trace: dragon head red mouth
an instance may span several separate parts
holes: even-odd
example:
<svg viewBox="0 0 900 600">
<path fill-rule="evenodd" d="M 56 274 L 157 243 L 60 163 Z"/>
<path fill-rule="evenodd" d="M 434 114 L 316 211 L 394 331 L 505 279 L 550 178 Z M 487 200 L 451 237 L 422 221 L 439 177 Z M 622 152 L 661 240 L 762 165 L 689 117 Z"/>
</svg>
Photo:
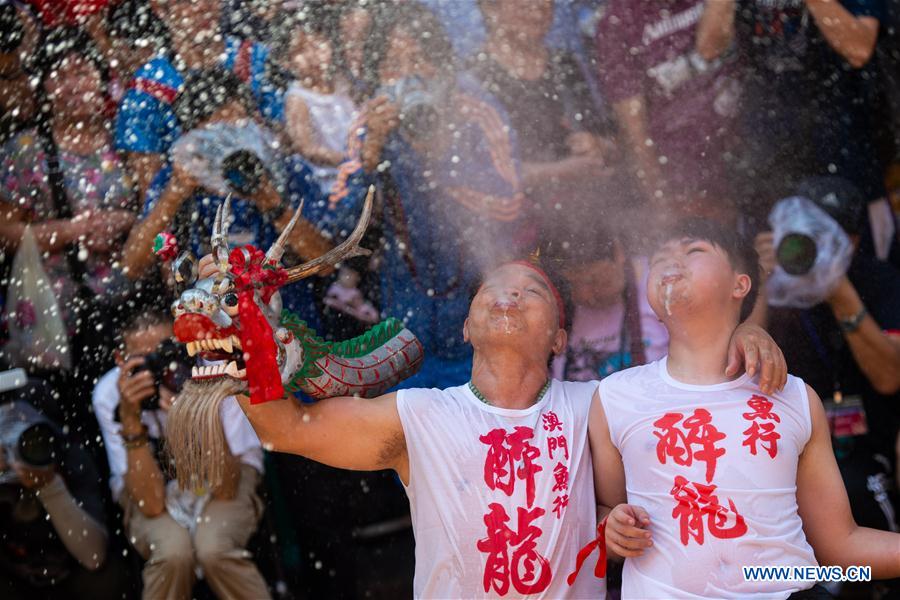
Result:
<svg viewBox="0 0 900 600">
<path fill-rule="evenodd" d="M 275 242 L 266 253 L 252 245 L 229 248 L 227 235 L 230 218 L 230 194 L 218 208 L 210 241 L 215 272 L 207 273 L 200 280 L 200 267 L 188 252 L 180 256 L 172 266 L 176 283 L 186 287 L 172 306 L 177 340 L 187 345 L 188 353 L 214 364 L 201 364 L 193 369 L 193 379 L 230 378 L 246 380 L 252 404 L 281 399 L 285 393 L 284 383 L 290 374 L 289 369 L 298 367 L 301 353 L 297 340 L 290 341 L 291 353 L 278 337 L 282 308 L 279 290 L 284 285 L 316 275 L 348 258 L 370 254 L 359 246 L 372 212 L 374 188 L 369 188 L 360 221 L 347 239 L 321 256 L 296 266 L 285 268 L 280 263 L 291 231 L 301 217 L 302 202 Z"/>
<path fill-rule="evenodd" d="M 236 327 L 220 328 L 204 315 L 192 313 L 179 316 L 175 321 L 174 330 L 176 339 L 185 345 L 189 356 L 197 356 L 210 364 L 193 366 L 191 379 L 204 380 L 226 377 L 242 380 L 246 378 L 246 368 L 243 347 Z"/>
</svg>

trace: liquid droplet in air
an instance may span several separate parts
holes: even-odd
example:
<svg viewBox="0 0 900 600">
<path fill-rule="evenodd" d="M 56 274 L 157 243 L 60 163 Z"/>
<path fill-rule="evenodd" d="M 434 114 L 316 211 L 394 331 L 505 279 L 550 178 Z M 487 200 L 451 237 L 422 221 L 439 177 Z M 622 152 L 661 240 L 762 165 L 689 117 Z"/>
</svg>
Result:
<svg viewBox="0 0 900 600">
<path fill-rule="evenodd" d="M 671 296 L 673 287 L 671 283 L 666 284 L 664 292 L 664 305 L 665 311 L 668 316 L 672 316 L 671 307 Z"/>
</svg>

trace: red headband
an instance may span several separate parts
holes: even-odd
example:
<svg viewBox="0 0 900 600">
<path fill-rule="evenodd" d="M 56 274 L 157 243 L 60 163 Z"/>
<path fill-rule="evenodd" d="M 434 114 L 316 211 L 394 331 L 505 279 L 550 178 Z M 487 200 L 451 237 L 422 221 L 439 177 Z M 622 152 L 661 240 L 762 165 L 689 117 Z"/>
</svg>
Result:
<svg viewBox="0 0 900 600">
<path fill-rule="evenodd" d="M 532 270 L 539 275 L 548 287 L 556 302 L 559 316 L 559 328 L 564 329 L 566 324 L 565 304 L 558 289 L 544 270 L 532 262 L 525 260 L 516 260 L 505 264 L 524 266 Z"/>
</svg>

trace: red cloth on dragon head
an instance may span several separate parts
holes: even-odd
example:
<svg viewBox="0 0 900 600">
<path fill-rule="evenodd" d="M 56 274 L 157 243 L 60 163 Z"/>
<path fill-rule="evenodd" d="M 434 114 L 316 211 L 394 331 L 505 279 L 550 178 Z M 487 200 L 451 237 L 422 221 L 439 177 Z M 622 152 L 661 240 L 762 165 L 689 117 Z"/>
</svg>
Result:
<svg viewBox="0 0 900 600">
<path fill-rule="evenodd" d="M 238 308 L 240 323 L 239 335 L 244 355 L 251 405 L 284 398 L 284 391 L 277 362 L 277 348 L 272 329 L 256 300 L 257 292 L 263 304 L 268 304 L 272 296 L 287 281 L 287 274 L 283 268 L 265 264 L 265 254 L 255 247 L 248 245 L 231 250 L 229 264 L 239 301 Z"/>
</svg>

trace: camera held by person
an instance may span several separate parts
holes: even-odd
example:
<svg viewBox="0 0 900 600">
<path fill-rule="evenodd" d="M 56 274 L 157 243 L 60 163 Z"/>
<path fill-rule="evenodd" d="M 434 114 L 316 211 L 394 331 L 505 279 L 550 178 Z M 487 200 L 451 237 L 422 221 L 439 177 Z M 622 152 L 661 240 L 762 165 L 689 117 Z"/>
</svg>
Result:
<svg viewBox="0 0 900 600">
<path fill-rule="evenodd" d="M 809 308 L 823 301 L 833 292 L 847 272 L 854 254 L 854 245 L 842 222 L 860 222 L 863 203 L 854 188 L 844 190 L 840 181 L 830 182 L 828 190 L 820 195 L 817 190 L 822 185 L 813 178 L 800 187 L 799 195 L 783 199 L 776 204 L 769 216 L 775 264 L 767 283 L 769 305 L 802 308 Z"/>
<path fill-rule="evenodd" d="M 434 128 L 439 122 L 439 112 L 437 107 L 444 92 L 440 80 L 436 79 L 426 79 L 416 75 L 412 75 L 397 80 L 390 84 L 383 85 L 379 90 L 380 94 L 386 96 L 399 107 L 400 127 L 404 134 L 413 139 L 432 133 Z"/>
<path fill-rule="evenodd" d="M 54 458 L 57 454 L 56 442 L 58 435 L 52 423 L 27 402 L 18 400 L 0 405 L 0 449 L 3 453 L 6 464 L 13 465 L 20 465 L 28 469 L 51 469 L 55 463 Z M 18 481 L 14 470 L 0 475 L 0 483 L 6 483 L 10 481 Z"/>
<path fill-rule="evenodd" d="M 264 178 L 272 179 L 273 175 L 264 165 L 275 162 L 275 138 L 253 120 L 241 119 L 239 123 L 214 122 L 186 133 L 173 145 L 172 152 L 173 159 L 195 178 L 198 183 L 209 190 L 222 194 L 235 193 L 243 197 L 252 197 L 257 193 Z"/>
<path fill-rule="evenodd" d="M 179 490 L 173 477 L 180 467 L 165 451 L 165 439 L 169 421 L 167 416 L 177 394 L 189 407 L 192 403 L 187 389 L 180 386 L 190 374 L 188 361 L 172 343 L 173 325 L 169 312 L 150 309 L 132 316 L 120 333 L 122 354 L 117 357 L 118 366 L 101 377 L 93 393 L 93 407 L 101 428 L 111 474 L 110 483 L 112 494 L 124 509 L 124 528 L 137 553 L 149 561 L 143 567 L 143 598 L 189 598 L 199 565 L 205 579 L 218 597 L 269 598 L 265 582 L 244 548 L 263 512 L 256 490 L 263 467 L 261 447 L 233 397 L 225 401 L 219 415 L 228 445 L 223 457 L 224 483 L 213 490 L 203 485 L 191 490 Z"/>
<path fill-rule="evenodd" d="M 0 597 L 14 599 L 25 598 L 122 597 L 123 569 L 118 557 L 107 556 L 108 540 L 103 499 L 99 485 L 100 477 L 89 453 L 81 446 L 69 440 L 64 432 L 47 414 L 55 404 L 48 385 L 39 380 L 23 379 L 15 389 L 6 388 L 0 401 L 0 527 L 4 540 L 0 547 Z"/>
<path fill-rule="evenodd" d="M 141 411 L 154 411 L 160 409 L 160 386 L 164 387 L 170 395 L 176 395 L 181 389 L 185 381 L 189 379 L 191 366 L 182 346 L 178 345 L 172 339 L 164 339 L 154 351 L 144 355 L 142 363 L 130 370 L 132 377 L 142 372 L 149 372 L 155 388 L 150 395 L 141 399 L 140 404 Z M 116 421 L 120 420 L 119 408 L 117 407 L 115 415 Z"/>
</svg>

